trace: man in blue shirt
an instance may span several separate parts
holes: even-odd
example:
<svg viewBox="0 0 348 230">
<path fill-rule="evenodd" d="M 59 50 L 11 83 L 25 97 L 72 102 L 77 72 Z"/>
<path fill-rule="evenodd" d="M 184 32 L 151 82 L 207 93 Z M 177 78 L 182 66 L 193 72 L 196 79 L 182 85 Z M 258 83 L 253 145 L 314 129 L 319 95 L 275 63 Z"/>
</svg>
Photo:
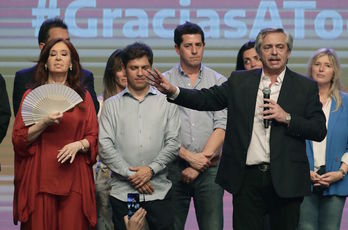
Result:
<svg viewBox="0 0 348 230">
<path fill-rule="evenodd" d="M 215 183 L 215 179 L 217 171 L 217 166 L 220 160 L 222 144 L 224 140 L 226 121 L 226 110 L 216 111 L 197 111 L 179 106 L 181 125 L 181 146 L 178 158 L 171 167 L 169 176 L 173 183 L 173 195 L 175 214 L 174 229 L 179 230 L 184 229 L 187 216 L 190 205 L 191 198 L 193 198 L 198 225 L 200 230 L 209 229 L 219 230 L 223 229 L 223 190 L 221 186 Z M 226 79 L 225 77 L 211 69 L 201 63 L 205 47 L 204 34 L 202 30 L 197 24 L 187 22 L 175 28 L 174 35 L 175 49 L 180 58 L 179 64 L 164 74 L 171 83 L 184 88 L 197 89 L 208 88 L 215 85 L 221 85 Z"/>
</svg>

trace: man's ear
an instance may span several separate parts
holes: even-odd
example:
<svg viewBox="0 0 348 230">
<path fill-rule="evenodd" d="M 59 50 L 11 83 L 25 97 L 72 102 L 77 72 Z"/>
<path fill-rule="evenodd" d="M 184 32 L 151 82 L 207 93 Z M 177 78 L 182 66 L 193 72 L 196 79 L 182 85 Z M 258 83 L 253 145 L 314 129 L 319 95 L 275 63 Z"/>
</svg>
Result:
<svg viewBox="0 0 348 230">
<path fill-rule="evenodd" d="M 40 42 L 39 47 L 41 51 L 44 47 L 45 45 L 45 43 L 41 42 Z"/>
<path fill-rule="evenodd" d="M 178 56 L 179 55 L 180 57 L 180 48 L 176 43 L 175 46 L 175 50 Z"/>
</svg>

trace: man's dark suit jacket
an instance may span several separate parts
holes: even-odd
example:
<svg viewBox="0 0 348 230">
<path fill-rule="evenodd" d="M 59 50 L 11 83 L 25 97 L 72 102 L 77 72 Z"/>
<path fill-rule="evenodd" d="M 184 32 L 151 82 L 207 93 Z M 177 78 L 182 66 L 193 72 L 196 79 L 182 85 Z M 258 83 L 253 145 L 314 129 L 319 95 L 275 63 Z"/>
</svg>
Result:
<svg viewBox="0 0 348 230">
<path fill-rule="evenodd" d="M 286 124 L 273 121 L 272 124 L 270 138 L 270 163 L 272 180 L 276 193 L 281 197 L 287 198 L 292 197 L 301 197 L 310 193 L 310 175 L 309 166 L 305 150 L 305 139 L 319 141 L 323 140 L 326 134 L 325 118 L 320 101 L 317 84 L 311 80 L 287 69 L 277 103 L 287 112 L 291 114 L 291 120 L 289 128 Z M 227 107 L 228 113 L 226 132 L 222 156 L 216 180 L 223 188 L 233 194 L 238 193 L 244 178 L 247 152 L 251 140 L 257 94 L 261 75 L 261 69 L 248 71 L 232 72 L 230 78 L 223 85 L 200 90 L 191 90 L 180 88 L 180 94 L 173 102 L 183 106 L 198 110 L 220 110 Z"/>
<path fill-rule="evenodd" d="M 36 65 L 30 68 L 21 70 L 17 72 L 16 73 L 14 81 L 13 96 L 13 106 L 15 117 L 17 113 L 20 105 L 20 103 L 25 92 L 28 88 L 29 84 L 33 82 L 36 68 Z M 94 78 L 92 72 L 88 71 L 89 70 L 82 69 L 83 73 L 83 77 L 82 81 L 84 85 L 89 92 L 92 97 L 96 111 L 97 113 L 99 109 L 99 105 L 94 88 Z"/>
<path fill-rule="evenodd" d="M 0 144 L 6 135 L 10 119 L 11 115 L 11 113 L 8 96 L 7 93 L 5 81 L 1 74 L 0 75 Z"/>
</svg>

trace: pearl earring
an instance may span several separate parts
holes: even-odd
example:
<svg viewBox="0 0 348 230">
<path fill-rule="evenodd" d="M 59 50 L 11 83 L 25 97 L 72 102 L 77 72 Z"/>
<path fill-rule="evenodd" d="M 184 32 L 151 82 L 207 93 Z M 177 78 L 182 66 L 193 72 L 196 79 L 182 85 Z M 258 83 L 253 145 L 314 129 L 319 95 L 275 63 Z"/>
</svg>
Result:
<svg viewBox="0 0 348 230">
<path fill-rule="evenodd" d="M 47 64 L 45 64 L 44 67 L 47 72 L 48 66 L 47 68 Z"/>
</svg>

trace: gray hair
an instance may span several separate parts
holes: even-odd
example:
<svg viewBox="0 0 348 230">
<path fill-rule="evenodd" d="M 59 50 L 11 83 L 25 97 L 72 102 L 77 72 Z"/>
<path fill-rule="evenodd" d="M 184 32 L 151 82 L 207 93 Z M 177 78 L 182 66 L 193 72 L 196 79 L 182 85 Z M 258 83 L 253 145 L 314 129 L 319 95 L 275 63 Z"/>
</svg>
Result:
<svg viewBox="0 0 348 230">
<path fill-rule="evenodd" d="M 288 49 L 289 52 L 291 52 L 293 47 L 293 37 L 287 32 L 282 28 L 265 28 L 260 31 L 256 38 L 255 48 L 257 53 L 260 55 L 261 53 L 260 51 L 261 45 L 265 36 L 271 33 L 283 33 L 286 37 L 286 42 Z"/>
</svg>

